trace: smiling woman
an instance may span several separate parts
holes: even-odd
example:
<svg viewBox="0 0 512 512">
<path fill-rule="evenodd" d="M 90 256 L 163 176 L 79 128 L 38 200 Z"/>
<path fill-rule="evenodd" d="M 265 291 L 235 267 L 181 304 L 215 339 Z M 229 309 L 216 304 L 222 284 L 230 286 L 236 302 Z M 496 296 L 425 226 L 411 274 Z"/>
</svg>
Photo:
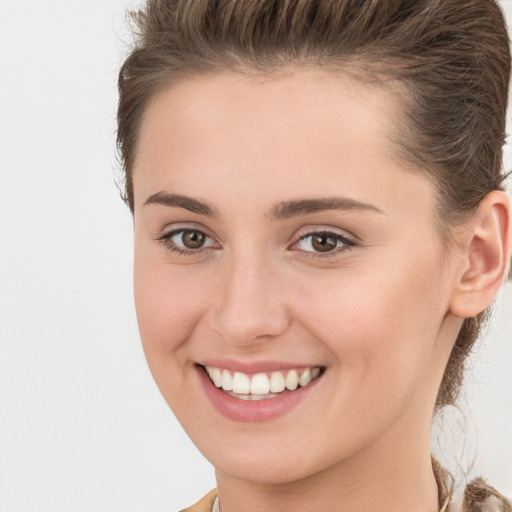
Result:
<svg viewBox="0 0 512 512">
<path fill-rule="evenodd" d="M 150 369 L 167 403 L 200 451 L 215 466 L 218 489 L 190 510 L 369 511 L 417 511 L 456 510 L 448 476 L 430 456 L 430 432 L 433 413 L 456 400 L 466 357 L 475 341 L 484 314 L 504 281 L 511 254 L 510 200 L 502 188 L 501 160 L 510 65 L 508 41 L 501 12 L 492 0 L 332 2 L 263 0 L 238 2 L 157 0 L 135 15 L 141 36 L 121 70 L 118 141 L 126 172 L 126 199 L 135 217 L 135 298 L 141 338 Z M 467 510 L 511 510 L 509 503 L 480 479 L 468 485 L 462 506 Z"/>
</svg>

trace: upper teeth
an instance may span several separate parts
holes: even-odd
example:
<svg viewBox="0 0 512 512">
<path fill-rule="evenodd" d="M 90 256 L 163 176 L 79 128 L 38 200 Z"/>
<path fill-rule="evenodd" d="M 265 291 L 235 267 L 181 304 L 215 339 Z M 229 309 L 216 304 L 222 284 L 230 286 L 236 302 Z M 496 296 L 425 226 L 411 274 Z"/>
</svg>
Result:
<svg viewBox="0 0 512 512">
<path fill-rule="evenodd" d="M 226 391 L 231 391 L 237 394 L 254 395 L 266 395 L 270 393 L 279 393 L 287 389 L 291 391 L 295 390 L 300 385 L 302 388 L 308 384 L 320 374 L 320 367 L 312 367 L 300 370 L 278 371 L 250 375 L 240 372 L 232 372 L 228 370 L 215 367 L 205 366 L 207 372 L 214 384 L 218 387 Z"/>
</svg>

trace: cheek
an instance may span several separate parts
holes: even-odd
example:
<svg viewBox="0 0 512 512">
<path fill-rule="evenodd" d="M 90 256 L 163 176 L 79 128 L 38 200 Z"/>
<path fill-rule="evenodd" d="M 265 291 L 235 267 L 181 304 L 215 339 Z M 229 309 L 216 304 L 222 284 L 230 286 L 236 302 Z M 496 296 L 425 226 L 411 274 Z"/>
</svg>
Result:
<svg viewBox="0 0 512 512">
<path fill-rule="evenodd" d="M 323 282 L 304 283 L 303 291 L 295 295 L 304 297 L 299 316 L 307 320 L 307 328 L 330 349 L 335 356 L 343 377 L 366 386 L 373 378 L 382 380 L 382 385 L 388 385 L 389 377 L 398 375 L 402 381 L 411 378 L 427 364 L 429 356 L 433 353 L 438 331 L 444 315 L 439 263 L 430 258 L 419 255 L 415 257 L 410 256 L 399 261 L 390 257 L 388 262 L 381 260 L 379 265 L 363 265 L 344 270 L 335 275 L 326 276 Z"/>
<path fill-rule="evenodd" d="M 185 347 L 207 304 L 208 291 L 203 284 L 208 281 L 197 275 L 197 271 L 185 266 L 177 271 L 165 262 L 153 257 L 149 258 L 141 251 L 136 250 L 134 265 L 134 296 L 141 339 L 148 364 L 158 384 L 160 379 L 160 374 L 178 376 L 186 362 L 181 347 Z"/>
</svg>

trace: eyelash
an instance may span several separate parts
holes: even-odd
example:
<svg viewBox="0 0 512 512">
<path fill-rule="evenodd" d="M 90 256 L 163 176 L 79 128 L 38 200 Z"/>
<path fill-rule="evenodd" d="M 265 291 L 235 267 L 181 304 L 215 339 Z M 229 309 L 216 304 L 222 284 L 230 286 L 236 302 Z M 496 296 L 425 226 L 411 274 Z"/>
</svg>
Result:
<svg viewBox="0 0 512 512">
<path fill-rule="evenodd" d="M 335 239 L 336 243 L 344 244 L 341 248 L 337 247 L 331 251 L 321 252 L 307 251 L 301 250 L 305 257 L 312 258 L 331 258 L 337 256 L 342 252 L 350 251 L 356 247 L 357 243 L 345 236 L 335 232 L 326 230 L 311 231 L 302 236 L 288 248 L 292 249 L 301 242 L 309 238 L 316 236 L 324 236 Z M 180 228 L 162 234 L 156 238 L 167 249 L 182 256 L 191 256 L 200 254 L 211 248 L 210 246 L 204 247 L 204 246 L 197 249 L 185 249 L 178 246 L 172 241 L 173 237 L 180 234 L 183 236 L 186 233 L 195 233 L 201 235 L 215 243 L 214 239 L 204 232 L 198 229 L 186 228 Z"/>
</svg>

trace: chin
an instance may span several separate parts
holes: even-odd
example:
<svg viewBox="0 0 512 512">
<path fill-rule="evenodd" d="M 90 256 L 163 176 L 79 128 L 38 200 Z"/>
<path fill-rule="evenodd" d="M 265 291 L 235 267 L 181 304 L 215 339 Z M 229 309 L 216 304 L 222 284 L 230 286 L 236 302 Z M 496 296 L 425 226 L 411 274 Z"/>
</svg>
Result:
<svg viewBox="0 0 512 512">
<path fill-rule="evenodd" d="M 216 465 L 214 460 L 212 462 L 217 470 L 239 480 L 248 481 L 263 485 L 277 485 L 290 484 L 319 472 L 318 471 L 303 464 L 294 464 L 287 460 L 287 454 L 283 453 L 278 455 L 280 460 L 276 464 L 275 456 L 271 462 L 267 457 L 264 461 L 259 458 L 256 460 L 231 460 L 231 457 L 225 457 Z"/>
</svg>

